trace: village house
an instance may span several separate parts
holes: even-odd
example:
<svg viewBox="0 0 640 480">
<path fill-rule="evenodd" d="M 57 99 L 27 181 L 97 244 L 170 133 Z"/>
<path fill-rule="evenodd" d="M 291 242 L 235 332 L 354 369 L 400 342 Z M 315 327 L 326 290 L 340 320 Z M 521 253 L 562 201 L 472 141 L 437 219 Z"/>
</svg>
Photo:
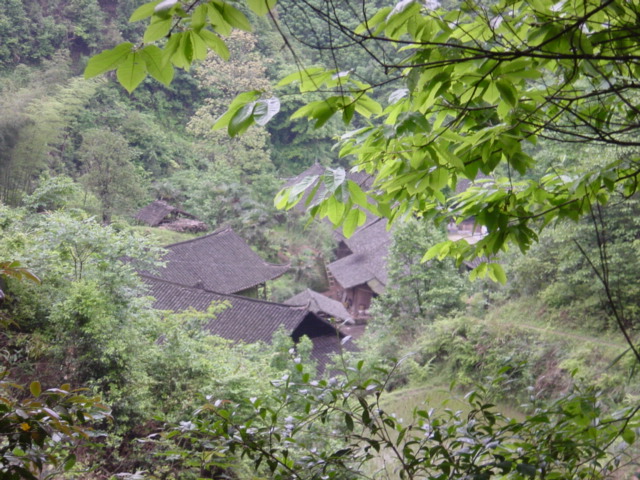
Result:
<svg viewBox="0 0 640 480">
<path fill-rule="evenodd" d="M 366 320 L 369 315 L 369 309 L 373 298 L 384 293 L 388 280 L 386 261 L 392 239 L 385 219 L 378 219 L 360 228 L 349 238 L 342 241 L 341 258 L 327 265 L 327 269 L 330 280 L 331 294 L 335 299 L 341 301 L 356 321 Z"/>
<path fill-rule="evenodd" d="M 329 289 L 324 295 L 341 303 L 351 317 L 358 322 L 368 319 L 371 300 L 385 291 L 387 281 L 386 266 L 386 258 L 392 235 L 386 230 L 387 222 L 365 211 L 367 221 L 348 239 L 338 230 L 334 230 L 333 234 L 336 241 L 336 261 L 326 265 Z M 287 182 L 286 186 L 292 186 L 309 177 L 318 176 L 317 183 L 325 171 L 325 167 L 316 164 Z M 373 177 L 365 172 L 356 172 L 346 171 L 346 178 L 367 190 L 372 187 Z M 304 212 L 308 193 L 304 192 L 301 202 L 296 207 L 297 212 Z M 324 186 L 320 184 L 318 194 L 322 193 Z"/>
<path fill-rule="evenodd" d="M 343 346 L 344 335 L 331 323 L 312 311 L 305 305 L 295 305 L 275 303 L 253 298 L 217 293 L 204 288 L 189 287 L 141 274 L 142 281 L 148 286 L 148 292 L 155 300 L 153 305 L 155 309 L 181 312 L 190 308 L 205 312 L 213 302 L 227 302 L 229 307 L 216 314 L 215 318 L 211 318 L 203 327 L 208 333 L 237 342 L 253 343 L 260 342 L 270 343 L 275 332 L 282 326 L 296 344 L 304 334 L 313 342 L 312 358 L 317 362 L 319 371 L 322 372 L 333 354 L 338 354 L 344 348 L 352 351 L 355 347 L 348 342 Z"/>
<path fill-rule="evenodd" d="M 171 205 L 165 201 L 161 200 L 156 200 L 144 207 L 133 217 L 138 221 L 152 227 L 156 227 L 179 232 L 186 232 L 197 233 L 207 231 L 208 227 L 205 223 L 199 220 L 194 216 L 183 210 Z"/>
<path fill-rule="evenodd" d="M 289 269 L 289 265 L 277 265 L 265 261 L 237 234 L 230 228 L 224 228 L 213 233 L 164 247 L 167 251 L 163 258 L 165 265 L 154 270 L 140 272 L 146 275 L 188 287 L 194 287 L 224 294 L 235 294 L 259 298 L 266 298 L 266 282 L 277 278 L 282 275 Z"/>
</svg>

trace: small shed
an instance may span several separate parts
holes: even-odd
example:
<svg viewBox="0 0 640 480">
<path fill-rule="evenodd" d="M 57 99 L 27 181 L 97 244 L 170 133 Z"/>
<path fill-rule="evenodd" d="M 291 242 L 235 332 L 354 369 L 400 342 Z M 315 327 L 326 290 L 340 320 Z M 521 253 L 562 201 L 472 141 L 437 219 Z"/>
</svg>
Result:
<svg viewBox="0 0 640 480">
<path fill-rule="evenodd" d="M 189 213 L 170 204 L 162 200 L 157 200 L 144 207 L 133 217 L 140 222 L 148 225 L 152 227 L 157 227 L 179 232 L 187 232 L 198 233 L 208 230 L 207 225 Z"/>
</svg>

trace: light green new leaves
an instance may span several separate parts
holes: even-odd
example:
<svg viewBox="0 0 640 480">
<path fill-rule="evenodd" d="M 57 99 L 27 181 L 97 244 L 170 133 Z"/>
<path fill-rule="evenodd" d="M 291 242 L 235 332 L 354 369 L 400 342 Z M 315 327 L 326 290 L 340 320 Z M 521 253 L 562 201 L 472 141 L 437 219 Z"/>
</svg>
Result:
<svg viewBox="0 0 640 480">
<path fill-rule="evenodd" d="M 247 2 L 252 11 L 258 15 L 263 16 L 270 12 L 276 4 L 276 0 L 247 0 Z"/>
<path fill-rule="evenodd" d="M 478 278 L 484 278 L 488 275 L 491 280 L 498 282 L 502 284 L 506 284 L 507 278 L 503 268 L 499 263 L 493 263 L 483 262 L 470 273 L 469 277 L 472 281 Z"/>
<path fill-rule="evenodd" d="M 165 85 L 169 85 L 174 77 L 174 70 L 170 63 L 165 61 L 162 50 L 158 47 L 154 45 L 149 45 L 140 51 L 141 58 L 145 64 L 148 72 L 151 76 Z"/>
<path fill-rule="evenodd" d="M 156 5 L 158 5 L 161 0 L 156 0 L 149 3 L 144 4 L 136 9 L 132 14 L 130 18 L 129 17 L 129 22 L 134 22 L 142 20 L 149 17 L 154 13 Z"/>
<path fill-rule="evenodd" d="M 139 6 L 130 17 L 130 23 L 150 18 L 150 22 L 143 36 L 143 45 L 136 47 L 131 43 L 125 42 L 90 59 L 85 72 L 85 78 L 91 78 L 112 70 L 117 70 L 117 79 L 130 93 L 149 75 L 167 86 L 174 78 L 174 66 L 188 70 L 194 61 L 205 59 L 210 49 L 227 61 L 230 56 L 229 49 L 220 35 L 227 36 L 235 29 L 251 31 L 252 27 L 246 15 L 232 4 L 222 0 L 210 0 L 195 6 L 184 5 L 180 0 L 155 0 Z M 234 122 L 233 131 L 237 134 L 245 130 L 248 125 L 254 122 L 262 124 L 269 120 L 279 108 L 275 101 L 266 102 L 253 105 L 258 107 L 256 112 L 247 107 Z M 277 0 L 246 0 L 250 9 L 259 15 L 265 15 L 273 9 Z M 164 44 L 153 45 L 165 39 Z"/>
<path fill-rule="evenodd" d="M 143 59 L 140 53 L 136 52 L 131 52 L 117 68 L 117 80 L 123 85 L 127 91 L 131 92 L 143 81 L 147 74 L 146 64 Z"/>
<path fill-rule="evenodd" d="M 170 84 L 174 74 L 173 67 L 163 59 L 163 54 L 159 47 L 149 45 L 135 52 L 131 43 L 125 43 L 91 58 L 85 70 L 85 78 L 91 78 L 117 68 L 117 79 L 130 93 L 145 79 L 148 73 L 156 79 L 166 85 Z"/>
<path fill-rule="evenodd" d="M 99 75 L 116 68 L 125 61 L 130 54 L 133 48 L 133 44 L 128 42 L 119 45 L 109 50 L 107 50 L 91 58 L 88 63 L 84 73 L 85 78 L 91 78 Z"/>
</svg>

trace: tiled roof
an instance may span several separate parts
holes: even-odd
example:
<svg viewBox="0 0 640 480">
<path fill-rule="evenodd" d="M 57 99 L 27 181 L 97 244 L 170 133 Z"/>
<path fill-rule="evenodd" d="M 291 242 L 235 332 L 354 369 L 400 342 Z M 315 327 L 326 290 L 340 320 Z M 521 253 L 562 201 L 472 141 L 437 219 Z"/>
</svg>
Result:
<svg viewBox="0 0 640 480">
<path fill-rule="evenodd" d="M 305 289 L 305 290 L 285 301 L 286 304 L 293 305 L 306 305 L 308 309 L 318 314 L 325 314 L 339 321 L 347 321 L 353 319 L 342 303 L 332 299 L 310 289 Z"/>
<path fill-rule="evenodd" d="M 330 272 L 339 284 L 345 289 L 354 287 L 363 284 L 368 284 L 375 292 L 379 294 L 383 293 L 384 287 L 388 283 L 388 278 L 386 266 L 386 259 L 390 245 L 390 241 L 382 243 L 368 250 L 364 250 L 350 255 L 340 259 L 327 265 Z"/>
<path fill-rule="evenodd" d="M 195 219 L 194 216 L 161 200 L 156 200 L 144 207 L 135 215 L 135 219 L 145 223 L 151 226 L 157 226 L 169 215 L 174 212 L 191 219 Z"/>
<path fill-rule="evenodd" d="M 277 265 L 266 262 L 250 248 L 248 244 L 231 229 L 227 228 L 187 241 L 167 246 L 167 253 L 164 257 L 165 266 L 143 274 L 150 275 L 171 282 L 187 286 L 194 286 L 226 294 L 237 293 L 278 277 L 288 271 L 289 265 Z"/>
<path fill-rule="evenodd" d="M 183 311 L 192 308 L 205 312 L 212 303 L 226 301 L 231 305 L 219 313 L 202 327 L 212 334 L 235 341 L 250 343 L 261 341 L 270 343 L 274 334 L 281 325 L 291 334 L 292 338 L 296 341 L 303 335 L 307 335 L 314 344 L 312 355 L 322 370 L 328 359 L 329 354 L 339 353 L 342 336 L 333 325 L 322 319 L 305 307 L 281 304 L 233 295 L 226 295 L 197 288 L 186 287 L 147 276 L 141 275 L 149 289 L 148 294 L 155 298 L 154 308 L 162 310 Z"/>
<path fill-rule="evenodd" d="M 351 251 L 355 253 L 359 253 L 377 249 L 380 245 L 387 244 L 392 240 L 391 232 L 387 230 L 387 220 L 383 218 L 376 218 L 375 220 L 361 227 L 349 238 L 344 240 Z"/>
</svg>

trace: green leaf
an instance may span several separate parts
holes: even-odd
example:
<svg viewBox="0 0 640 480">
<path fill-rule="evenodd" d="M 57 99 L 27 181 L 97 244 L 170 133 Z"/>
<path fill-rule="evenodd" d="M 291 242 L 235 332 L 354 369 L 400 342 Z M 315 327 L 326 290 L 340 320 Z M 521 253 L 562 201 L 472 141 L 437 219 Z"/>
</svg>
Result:
<svg viewBox="0 0 640 480">
<path fill-rule="evenodd" d="M 200 37 L 203 39 L 207 46 L 222 58 L 223 60 L 228 61 L 230 57 L 230 53 L 227 46 L 223 40 L 216 34 L 206 29 L 202 29 L 199 33 Z"/>
<path fill-rule="evenodd" d="M 42 389 L 41 390 L 41 385 L 39 381 L 35 381 L 30 384 L 30 390 L 33 396 L 36 397 L 40 396 Z"/>
<path fill-rule="evenodd" d="M 64 463 L 64 471 L 67 472 L 69 471 L 75 466 L 76 462 L 76 456 L 72 453 L 66 460 Z"/>
<path fill-rule="evenodd" d="M 487 266 L 489 266 L 489 277 L 493 280 L 498 282 L 502 284 L 506 284 L 507 278 L 503 268 L 500 264 L 496 263 L 491 263 Z"/>
<path fill-rule="evenodd" d="M 334 196 L 328 198 L 326 203 L 327 213 L 328 218 L 332 222 L 334 226 L 337 226 L 342 218 L 344 212 L 345 206 L 343 203 L 339 202 Z"/>
<path fill-rule="evenodd" d="M 193 49 L 193 58 L 197 60 L 204 60 L 206 57 L 208 52 L 206 43 L 197 32 L 191 30 L 190 35 L 191 42 Z"/>
<path fill-rule="evenodd" d="M 500 97 L 512 107 L 514 107 L 517 103 L 517 93 L 515 89 L 511 83 L 503 80 L 498 80 L 495 84 L 500 94 Z"/>
<path fill-rule="evenodd" d="M 350 196 L 353 202 L 365 208 L 369 206 L 366 195 L 358 184 L 351 180 L 347 180 L 347 185 Z"/>
<path fill-rule="evenodd" d="M 252 27 L 248 19 L 241 11 L 236 8 L 225 2 L 221 2 L 221 5 L 217 8 L 226 22 L 233 27 L 249 32 L 252 32 Z"/>
<path fill-rule="evenodd" d="M 343 224 L 343 232 L 344 236 L 348 238 L 352 236 L 355 232 L 359 226 L 362 226 L 366 220 L 366 216 L 363 212 L 356 208 L 352 208 L 348 213 Z"/>
<path fill-rule="evenodd" d="M 345 413 L 345 424 L 347 428 L 349 431 L 353 431 L 354 429 L 354 423 L 352 417 L 347 413 Z"/>
<path fill-rule="evenodd" d="M 18 457 L 22 457 L 26 455 L 26 452 L 20 448 L 19 447 L 15 447 L 12 451 L 12 454 Z"/>
<path fill-rule="evenodd" d="M 440 254 L 440 252 L 447 246 L 443 243 L 438 243 L 427 250 L 427 251 L 423 256 L 421 260 L 421 262 L 425 262 L 430 260 L 434 258 Z"/>
<path fill-rule="evenodd" d="M 208 12 L 209 20 L 214 29 L 222 35 L 227 36 L 232 32 L 232 27 L 225 20 L 216 5 L 212 4 L 208 4 Z"/>
<path fill-rule="evenodd" d="M 126 90 L 130 93 L 143 81 L 147 74 L 147 67 L 141 55 L 136 52 L 132 52 L 121 65 L 117 68 L 117 79 Z"/>
<path fill-rule="evenodd" d="M 84 76 L 86 79 L 91 78 L 116 68 L 125 61 L 132 50 L 134 44 L 127 42 L 119 45 L 110 50 L 106 50 L 90 59 L 85 69 Z"/>
<path fill-rule="evenodd" d="M 254 122 L 253 113 L 256 104 L 255 102 L 251 102 L 238 109 L 236 112 L 231 118 L 228 128 L 228 132 L 231 137 L 233 137 L 246 131 Z"/>
<path fill-rule="evenodd" d="M 202 4 L 197 6 L 193 13 L 191 17 L 191 28 L 195 31 L 200 31 L 206 24 L 208 13 L 208 4 Z"/>
<path fill-rule="evenodd" d="M 154 17 L 154 21 L 148 26 L 144 34 L 143 39 L 144 43 L 150 43 L 160 39 L 168 35 L 172 25 L 172 17 L 162 18 L 158 17 Z"/>
<path fill-rule="evenodd" d="M 230 126 L 229 125 L 231 120 L 239 110 L 248 103 L 257 101 L 255 100 L 260 97 L 261 93 L 262 92 L 255 90 L 247 92 L 244 92 L 236 96 L 225 113 L 219 118 L 213 126 L 211 130 L 216 130 Z"/>
<path fill-rule="evenodd" d="M 247 0 L 250 9 L 255 13 L 260 16 L 266 15 L 270 11 L 272 10 L 276 3 L 276 0 Z"/>
<path fill-rule="evenodd" d="M 622 439 L 629 445 L 633 445 L 631 444 L 635 443 L 636 438 L 636 435 L 634 431 L 630 428 L 625 428 L 622 433 Z"/>
<path fill-rule="evenodd" d="M 171 82 L 174 76 L 174 70 L 173 65 L 169 62 L 165 61 L 163 51 L 158 47 L 154 45 L 146 45 L 139 53 L 143 59 L 146 65 L 148 73 L 155 79 L 168 86 Z"/>
<path fill-rule="evenodd" d="M 134 22 L 150 17 L 154 13 L 156 5 L 162 0 L 154 0 L 153 2 L 147 3 L 142 5 L 135 10 L 131 15 L 128 22 Z"/>
</svg>

